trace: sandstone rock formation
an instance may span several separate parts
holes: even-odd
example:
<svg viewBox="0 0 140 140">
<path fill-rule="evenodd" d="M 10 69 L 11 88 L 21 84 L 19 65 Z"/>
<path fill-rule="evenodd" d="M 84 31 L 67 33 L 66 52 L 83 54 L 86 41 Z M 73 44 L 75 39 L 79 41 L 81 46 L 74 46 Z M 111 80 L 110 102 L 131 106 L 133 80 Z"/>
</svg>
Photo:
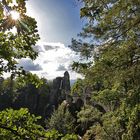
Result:
<svg viewBox="0 0 140 140">
<path fill-rule="evenodd" d="M 16 109 L 23 107 L 25 107 L 29 109 L 31 113 L 32 113 L 43 116 L 44 117 L 49 117 L 54 110 L 55 109 L 57 108 L 59 104 L 60 104 L 65 100 L 67 96 L 70 92 L 70 77 L 68 72 L 66 70 L 63 77 L 58 77 L 54 79 L 51 86 L 49 90 L 49 92 L 43 93 L 42 93 L 37 89 L 36 89 L 34 85 L 30 84 L 25 87 L 19 91 L 18 96 L 18 97 L 14 103 L 13 102 L 13 107 Z"/>
</svg>

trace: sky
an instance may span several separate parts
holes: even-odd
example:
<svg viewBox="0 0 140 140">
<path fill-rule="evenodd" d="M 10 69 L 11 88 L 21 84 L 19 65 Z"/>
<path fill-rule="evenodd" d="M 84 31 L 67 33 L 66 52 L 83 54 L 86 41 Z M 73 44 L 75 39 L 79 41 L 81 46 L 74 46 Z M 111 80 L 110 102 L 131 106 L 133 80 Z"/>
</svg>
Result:
<svg viewBox="0 0 140 140">
<path fill-rule="evenodd" d="M 24 67 L 27 70 L 40 76 L 40 77 L 44 77 L 48 79 L 53 79 L 58 76 L 63 76 L 63 74 L 66 70 L 69 71 L 71 79 L 73 80 L 78 78 L 81 77 L 80 75 L 71 70 L 70 66 L 74 60 L 78 60 L 79 56 L 74 53 L 69 47 L 67 46 L 71 44 L 71 40 L 72 38 L 76 38 L 78 33 L 80 32 L 84 23 L 83 22 L 80 18 L 80 3 L 77 2 L 77 0 L 30 0 L 28 1 L 27 2 L 27 14 L 35 18 L 37 22 L 39 33 L 41 38 L 37 44 L 38 45 L 34 46 L 35 51 L 37 51 L 39 55 L 35 61 L 33 61 L 27 58 L 26 59 L 22 59 L 19 61 L 19 65 Z"/>
<path fill-rule="evenodd" d="M 79 32 L 81 31 L 82 25 L 82 20 L 80 20 L 80 13 L 79 15 L 80 9 L 80 3 L 77 2 L 77 0 L 29 0 L 28 2 L 27 0 L 27 5 L 28 13 L 37 20 L 39 32 L 42 40 L 44 41 L 51 42 L 61 42 L 65 44 L 65 45 L 69 45 L 72 37 L 76 37 Z"/>
</svg>

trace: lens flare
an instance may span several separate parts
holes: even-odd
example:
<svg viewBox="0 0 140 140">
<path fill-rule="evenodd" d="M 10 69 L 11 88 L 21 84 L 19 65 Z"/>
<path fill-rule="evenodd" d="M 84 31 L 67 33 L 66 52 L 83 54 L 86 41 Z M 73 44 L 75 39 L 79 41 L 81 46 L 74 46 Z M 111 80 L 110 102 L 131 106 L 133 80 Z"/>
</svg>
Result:
<svg viewBox="0 0 140 140">
<path fill-rule="evenodd" d="M 20 16 L 19 12 L 15 11 L 11 11 L 10 13 L 13 20 L 17 20 L 21 17 Z"/>
</svg>

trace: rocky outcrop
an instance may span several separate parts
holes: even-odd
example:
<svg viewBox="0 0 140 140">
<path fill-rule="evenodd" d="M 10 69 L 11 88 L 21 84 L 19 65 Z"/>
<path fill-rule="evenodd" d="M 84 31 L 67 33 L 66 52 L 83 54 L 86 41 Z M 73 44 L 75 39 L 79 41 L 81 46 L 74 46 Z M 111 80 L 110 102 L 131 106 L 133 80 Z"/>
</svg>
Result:
<svg viewBox="0 0 140 140">
<path fill-rule="evenodd" d="M 58 105 L 60 101 L 59 100 L 61 93 L 61 83 L 63 78 L 61 77 L 57 77 L 57 78 L 53 80 L 53 85 L 51 89 L 50 96 L 50 97 L 49 101 L 50 99 L 49 103 L 50 105 L 54 105 L 56 108 L 57 106 Z"/>
<path fill-rule="evenodd" d="M 62 80 L 62 89 L 66 91 L 67 92 L 71 91 L 70 90 L 70 77 L 68 72 L 67 70 L 64 74 L 64 76 Z"/>
<path fill-rule="evenodd" d="M 53 110 L 57 108 L 59 104 L 60 105 L 67 97 L 67 96 L 70 92 L 70 77 L 68 72 L 67 71 L 65 72 L 63 77 L 57 77 L 57 78 L 53 80 L 53 84 L 50 92 L 50 96 L 49 101 L 46 106 L 45 111 L 46 109 L 46 115 L 52 114 L 49 112 L 53 112 Z"/>
<path fill-rule="evenodd" d="M 45 117 L 43 118 L 50 117 L 55 108 L 56 110 L 60 104 L 65 100 L 67 101 L 69 105 L 69 109 L 72 114 L 72 115 L 76 117 L 76 112 L 80 110 L 81 106 L 83 106 L 83 102 L 82 99 L 79 98 L 75 101 L 73 101 L 73 97 L 71 96 L 70 95 L 70 77 L 68 71 L 66 71 L 63 77 L 58 77 L 54 79 L 50 85 L 49 84 L 44 78 L 44 85 L 42 85 L 42 87 L 38 89 L 32 84 L 28 84 L 25 86 L 19 89 L 15 92 L 15 95 L 9 98 L 6 96 L 10 94 L 8 94 L 0 95 L 0 101 L 1 99 L 0 108 L 3 109 L 11 107 L 15 109 L 24 108 L 28 108 L 31 113 L 41 116 Z M 4 79 L 0 79 L 1 84 L 2 83 Z M 2 101 L 3 99 L 5 104 L 2 104 Z M 12 97 L 16 98 L 13 101 Z"/>
<path fill-rule="evenodd" d="M 30 84 L 25 87 L 19 91 L 18 92 L 18 97 L 14 103 L 13 102 L 13 107 L 16 109 L 23 107 L 25 107 L 29 109 L 31 113 L 32 113 L 43 116 L 47 116 L 49 117 L 54 110 L 55 109 L 59 106 L 58 105 L 62 103 L 67 97 L 67 96 L 70 92 L 70 77 L 68 72 L 66 70 L 63 77 L 58 77 L 54 79 L 50 88 L 46 93 L 44 91 L 43 93 L 38 89 L 36 89 L 34 85 Z"/>
</svg>

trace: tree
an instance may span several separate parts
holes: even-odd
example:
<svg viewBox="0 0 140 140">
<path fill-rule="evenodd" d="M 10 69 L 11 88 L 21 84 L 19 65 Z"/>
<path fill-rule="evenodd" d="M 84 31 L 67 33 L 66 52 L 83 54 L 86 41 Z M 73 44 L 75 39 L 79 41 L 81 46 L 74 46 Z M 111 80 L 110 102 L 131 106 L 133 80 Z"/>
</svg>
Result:
<svg viewBox="0 0 140 140">
<path fill-rule="evenodd" d="M 139 10 L 140 0 L 130 0 L 126 1 L 122 0 L 94 0 L 96 1 L 88 0 L 80 0 L 83 2 L 83 6 L 80 11 L 81 17 L 86 19 L 87 23 L 83 28 L 82 32 L 79 34 L 83 39 L 78 41 L 73 39 L 70 47 L 77 52 L 81 52 L 81 56 L 90 59 L 86 62 L 92 61 L 90 65 L 87 65 L 80 62 L 74 64 L 78 65 L 74 65 L 76 70 L 83 73 L 86 79 L 84 79 L 93 90 L 92 93 L 92 98 L 93 102 L 97 102 L 103 105 L 107 112 L 101 116 L 102 124 L 94 125 L 94 123 L 92 127 L 86 134 L 90 131 L 90 135 L 94 136 L 94 139 L 109 140 L 134 139 L 139 140 L 139 136 L 138 132 L 140 129 L 138 119 L 139 110 L 140 104 L 139 105 L 140 89 L 140 72 L 139 74 L 140 66 L 140 45 L 139 47 L 140 39 L 140 8 Z M 83 65 L 88 67 L 83 70 Z"/>
<path fill-rule="evenodd" d="M 84 92 L 85 88 L 84 90 L 84 84 L 82 80 L 83 79 L 77 79 L 77 80 L 72 87 L 71 92 L 72 95 L 76 95 L 75 94 L 78 96 L 85 96 L 83 95 L 85 91 Z"/>
<path fill-rule="evenodd" d="M 82 108 L 80 112 L 78 112 L 77 117 L 78 117 L 77 122 L 81 123 L 80 124 L 79 130 L 80 129 L 81 131 L 83 135 L 86 131 L 87 130 L 95 123 L 95 124 L 97 123 L 102 124 L 101 117 L 102 113 L 98 110 L 92 106 L 90 105 L 86 105 L 83 107 Z"/>
<path fill-rule="evenodd" d="M 30 114 L 27 109 L 23 109 L 23 108 L 19 110 L 8 109 L 4 111 L 0 112 L 0 132 L 1 140 L 10 139 L 17 140 L 21 140 L 30 139 L 35 140 L 40 138 L 41 139 L 45 138 L 45 130 L 41 126 L 37 124 L 37 121 L 41 118 L 39 117 L 35 117 L 35 116 Z"/>
<path fill-rule="evenodd" d="M 4 71 L 5 72 L 11 72 L 13 75 L 18 74 L 21 72 L 25 73 L 20 67 L 18 70 L 17 65 L 17 59 L 25 58 L 28 57 L 32 59 L 32 60 L 36 58 L 37 54 L 38 53 L 33 50 L 33 45 L 35 45 L 39 38 L 37 27 L 35 19 L 30 17 L 31 16 L 26 15 L 26 0 L 17 0 L 17 5 L 13 5 L 13 0 L 2 0 L 0 3 L 0 47 L 1 45 L 0 54 L 0 75 L 2 75 Z M 12 18 L 12 13 L 13 11 L 18 13 L 20 17 L 17 19 L 16 20 Z M 14 27 L 16 30 L 16 32 L 15 33 L 11 31 Z"/>
<path fill-rule="evenodd" d="M 36 53 L 33 49 L 34 44 L 35 45 L 39 38 L 37 27 L 35 19 L 31 17 L 26 14 L 26 0 L 16 0 L 16 4 L 15 5 L 13 4 L 14 0 L 1 0 L 0 3 L 0 76 L 2 76 L 4 72 L 9 72 L 11 73 L 11 77 L 5 84 L 6 80 L 1 82 L 1 94 L 6 94 L 2 92 L 5 91 L 10 94 L 11 96 L 14 90 L 13 87 L 14 82 L 13 81 L 14 76 L 22 74 L 27 76 L 28 74 L 28 79 L 26 76 L 25 80 L 34 81 L 34 84 L 38 78 L 39 77 L 34 76 L 30 73 L 26 73 L 23 69 L 24 68 L 19 68 L 17 67 L 18 59 L 25 58 L 29 58 L 33 60 L 37 57 L 37 51 Z M 1 139 L 37 139 L 41 139 L 41 137 L 44 137 L 45 131 L 40 125 L 36 125 L 39 118 L 34 116 L 29 113 L 27 109 L 14 110 L 12 109 L 7 109 L 7 110 L 0 112 L 0 133 Z M 15 14 L 19 16 L 14 18 L 12 14 Z M 14 29 L 17 31 L 13 32 L 13 30 Z M 7 89 L 2 89 L 4 88 L 9 88 Z"/>
<path fill-rule="evenodd" d="M 15 83 L 16 85 L 15 81 L 11 81 L 11 78 L 6 78 L 8 79 L 3 79 L 3 80 L 0 85 L 0 110 L 2 110 L 11 106 L 12 106 L 12 104 L 16 98 L 16 92 Z"/>
<path fill-rule="evenodd" d="M 137 50 L 137 53 L 139 53 L 139 48 L 138 50 L 139 42 L 139 35 L 140 21 L 139 16 L 140 18 L 139 11 L 139 7 L 138 5 L 140 4 L 139 0 L 129 0 L 128 2 L 121 0 L 120 1 L 116 0 L 103 0 L 99 1 L 85 0 L 78 0 L 82 2 L 83 2 L 83 6 L 80 11 L 81 17 L 81 18 L 85 18 L 87 20 L 87 24 L 83 27 L 83 31 L 79 34 L 80 36 L 85 38 L 89 38 L 91 43 L 87 42 L 81 40 L 77 41 L 73 39 L 72 41 L 72 45 L 70 47 L 74 49 L 76 51 L 81 52 L 82 57 L 83 56 L 88 56 L 88 58 L 93 56 L 93 50 L 95 54 L 94 57 L 99 57 L 97 53 L 97 49 L 95 53 L 94 49 L 99 46 L 100 46 L 105 49 L 108 46 L 117 47 L 126 46 L 135 51 Z M 139 59 L 139 56 L 132 58 L 135 60 Z M 84 53 L 85 51 L 87 52 L 88 50 L 88 53 Z"/>
<path fill-rule="evenodd" d="M 74 125 L 75 120 L 73 116 L 72 116 L 68 110 L 68 109 L 65 102 L 64 102 L 57 108 L 59 109 L 55 110 L 50 119 L 47 125 L 48 125 L 49 129 L 56 129 L 59 133 L 64 134 L 71 134 L 75 132 Z"/>
</svg>

